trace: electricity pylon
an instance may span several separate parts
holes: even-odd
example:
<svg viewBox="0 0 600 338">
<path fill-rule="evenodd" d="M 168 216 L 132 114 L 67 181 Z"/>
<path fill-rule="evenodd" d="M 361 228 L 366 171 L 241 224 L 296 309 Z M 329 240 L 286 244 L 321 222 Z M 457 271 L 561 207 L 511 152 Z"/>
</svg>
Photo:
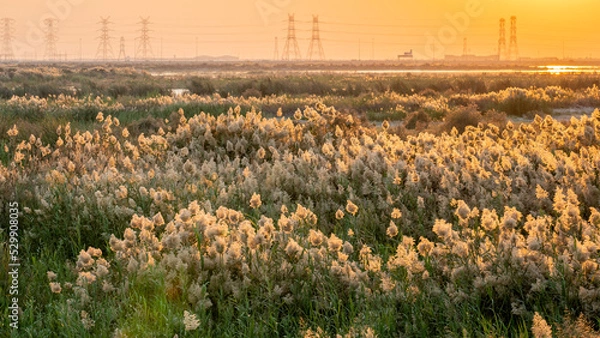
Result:
<svg viewBox="0 0 600 338">
<path fill-rule="evenodd" d="M 149 57 L 153 56 L 152 48 L 150 42 L 150 34 L 149 36 L 150 31 L 149 27 L 150 23 L 149 17 L 145 18 L 141 18 L 140 25 L 141 23 L 140 36 L 135 40 L 139 40 L 138 47 L 135 54 L 136 60 L 141 56 L 143 60 L 148 60 Z"/>
<path fill-rule="evenodd" d="M 313 52 L 316 50 L 318 53 L 318 60 L 324 60 L 325 56 L 322 44 L 320 37 L 319 22 L 317 15 L 313 15 L 312 36 L 309 46 L 308 53 L 308 59 L 311 60 L 313 59 Z"/>
<path fill-rule="evenodd" d="M 110 58 L 114 58 L 112 47 L 110 42 L 111 38 L 109 34 L 110 30 L 108 25 L 112 23 L 109 20 L 110 16 L 106 18 L 101 18 L 100 24 L 101 24 L 100 32 L 100 36 L 97 38 L 100 40 L 97 51 L 96 58 L 101 59 L 105 61 Z"/>
<path fill-rule="evenodd" d="M 14 54 L 12 46 L 12 42 L 14 38 L 14 19 L 8 18 L 2 18 L 0 21 L 0 29 L 2 40 L 2 52 L 0 56 L 4 58 L 4 60 L 14 60 Z"/>
<path fill-rule="evenodd" d="M 285 45 L 282 54 L 282 60 L 297 60 L 301 59 L 300 51 L 298 45 L 295 32 L 295 23 L 293 14 L 288 14 L 288 32 Z"/>
</svg>

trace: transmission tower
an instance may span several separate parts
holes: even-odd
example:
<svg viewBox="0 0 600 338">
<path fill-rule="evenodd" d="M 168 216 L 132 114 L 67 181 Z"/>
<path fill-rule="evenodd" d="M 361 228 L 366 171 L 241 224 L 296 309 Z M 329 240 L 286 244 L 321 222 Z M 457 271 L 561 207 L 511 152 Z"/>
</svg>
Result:
<svg viewBox="0 0 600 338">
<path fill-rule="evenodd" d="M 282 60 L 297 60 L 301 59 L 300 51 L 298 45 L 295 32 L 295 28 L 294 15 L 289 13 L 288 18 L 288 32 L 285 45 L 282 54 Z M 293 53 L 293 56 L 289 55 Z"/>
<path fill-rule="evenodd" d="M 140 56 L 144 60 L 148 60 L 148 58 L 153 56 L 152 49 L 150 42 L 149 27 L 150 24 L 149 17 L 140 19 L 142 20 L 138 23 L 143 27 L 140 29 L 140 36 L 135 40 L 139 40 L 138 46 L 135 55 L 137 60 Z"/>
<path fill-rule="evenodd" d="M 96 58 L 99 59 L 106 60 L 110 58 L 114 58 L 112 47 L 110 42 L 111 38 L 109 34 L 110 30 L 108 25 L 113 23 L 109 21 L 110 17 L 104 18 L 101 17 L 101 21 L 97 23 L 101 24 L 100 32 L 100 36 L 97 38 L 100 40 L 97 51 Z"/>
<path fill-rule="evenodd" d="M 322 43 L 320 38 L 319 21 L 317 15 L 313 15 L 312 36 L 309 46 L 308 53 L 308 59 L 312 61 L 313 55 L 313 48 L 316 48 L 318 51 L 318 56 L 320 61 L 325 59 Z"/>
<path fill-rule="evenodd" d="M 279 38 L 275 37 L 274 55 L 274 60 L 276 60 L 276 62 L 279 58 L 279 54 L 278 39 Z"/>
<path fill-rule="evenodd" d="M 56 43 L 58 39 L 56 34 L 57 34 L 57 25 L 58 19 L 48 18 L 44 20 L 44 24 L 46 29 L 45 35 L 46 45 L 45 54 L 45 58 L 49 60 L 53 60 L 57 57 Z"/>
<path fill-rule="evenodd" d="M 0 21 L 0 30 L 2 38 L 2 52 L 0 55 L 0 57 L 4 56 L 4 60 L 10 60 L 14 59 L 14 55 L 12 46 L 12 42 L 14 38 L 14 30 L 13 25 L 15 21 L 10 18 L 2 18 Z"/>
<path fill-rule="evenodd" d="M 126 38 L 122 37 L 120 39 L 120 49 L 119 53 L 118 60 L 126 60 L 125 45 L 125 39 Z"/>
<path fill-rule="evenodd" d="M 510 24 L 511 24 L 510 29 L 510 39 L 508 53 L 508 58 L 511 60 L 517 60 L 518 58 L 517 34 L 516 21 L 516 16 L 512 16 Z"/>
<path fill-rule="evenodd" d="M 466 36 L 463 40 L 463 57 L 467 55 L 468 55 L 468 50 L 467 39 Z"/>
<path fill-rule="evenodd" d="M 501 60 L 505 59 L 506 55 L 506 31 L 505 27 L 506 27 L 504 18 L 501 18 L 499 22 L 499 30 L 498 51 L 498 56 L 499 60 Z"/>
</svg>

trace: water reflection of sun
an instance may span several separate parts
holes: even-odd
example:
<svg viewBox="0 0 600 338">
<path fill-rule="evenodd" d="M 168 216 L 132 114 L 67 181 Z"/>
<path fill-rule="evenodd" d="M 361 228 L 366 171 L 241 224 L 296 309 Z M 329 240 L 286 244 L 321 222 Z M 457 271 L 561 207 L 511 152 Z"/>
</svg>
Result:
<svg viewBox="0 0 600 338">
<path fill-rule="evenodd" d="M 540 66 L 539 68 L 545 69 L 547 73 L 559 75 L 562 74 L 585 73 L 595 73 L 599 71 L 599 68 L 595 66 L 577 66 L 555 65 L 549 65 L 545 66 Z"/>
</svg>

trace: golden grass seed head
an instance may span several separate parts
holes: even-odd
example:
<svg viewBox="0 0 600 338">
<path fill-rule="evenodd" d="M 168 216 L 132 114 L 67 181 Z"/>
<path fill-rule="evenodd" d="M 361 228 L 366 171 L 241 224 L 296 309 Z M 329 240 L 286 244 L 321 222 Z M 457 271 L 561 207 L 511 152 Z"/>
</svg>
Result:
<svg viewBox="0 0 600 338">
<path fill-rule="evenodd" d="M 62 290 L 61 284 L 60 283 L 50 282 L 49 285 L 52 292 L 56 294 L 60 294 Z"/>
<path fill-rule="evenodd" d="M 89 253 L 83 250 L 81 250 L 76 264 L 78 270 L 81 270 L 89 268 L 93 265 L 95 261 Z"/>
<path fill-rule="evenodd" d="M 437 219 L 434 224 L 432 231 L 437 234 L 440 238 L 446 238 L 451 235 L 452 231 L 452 225 L 444 220 L 442 219 Z"/>
<path fill-rule="evenodd" d="M 260 207 L 262 204 L 261 198 L 260 194 L 253 193 L 251 198 L 249 204 L 252 209 L 256 209 Z"/>
<path fill-rule="evenodd" d="M 393 221 L 390 221 L 390 224 L 386 231 L 386 235 L 391 238 L 392 238 L 398 235 L 398 229 L 396 225 Z"/>
<path fill-rule="evenodd" d="M 283 215 L 282 215 L 278 221 L 278 225 L 281 231 L 288 234 L 292 232 L 294 228 L 294 224 L 293 220 Z"/>
<path fill-rule="evenodd" d="M 424 237 L 420 237 L 419 242 L 418 246 L 417 244 L 417 249 L 420 255 L 424 257 L 426 257 L 430 255 L 434 247 L 434 243 L 433 243 L 426 238 Z"/>
<path fill-rule="evenodd" d="M 337 209 L 336 213 L 335 214 L 336 219 L 339 220 L 343 219 L 344 215 L 344 213 L 341 209 Z"/>
<path fill-rule="evenodd" d="M 57 275 L 52 271 L 47 271 L 47 277 L 50 282 L 54 281 L 56 279 Z"/>
<path fill-rule="evenodd" d="M 358 211 L 358 206 L 355 205 L 351 200 L 347 200 L 346 211 L 354 216 L 355 216 Z"/>
<path fill-rule="evenodd" d="M 330 251 L 335 252 L 339 251 L 342 247 L 343 245 L 343 241 L 334 234 L 331 234 L 328 240 L 328 246 Z"/>
<path fill-rule="evenodd" d="M 298 256 L 302 253 L 303 249 L 295 240 L 290 238 L 285 248 L 285 251 L 288 256 L 294 259 L 296 259 L 300 257 Z"/>
<path fill-rule="evenodd" d="M 548 325 L 546 321 L 539 313 L 535 312 L 533 320 L 532 328 L 531 328 L 534 338 L 551 338 L 553 337 L 552 333 L 552 329 L 550 325 Z"/>
<path fill-rule="evenodd" d="M 196 314 L 188 312 L 186 309 L 184 312 L 184 316 L 183 323 L 185 327 L 185 331 L 193 331 L 197 329 L 200 325 L 200 322 L 197 317 Z"/>
<path fill-rule="evenodd" d="M 310 229 L 308 239 L 311 244 L 311 245 L 316 247 L 321 245 L 322 244 L 324 239 L 324 235 L 318 230 L 316 231 L 312 229 Z"/>
<path fill-rule="evenodd" d="M 394 219 L 400 219 L 402 217 L 402 213 L 401 212 L 398 208 L 394 208 L 391 214 L 391 218 Z"/>
</svg>

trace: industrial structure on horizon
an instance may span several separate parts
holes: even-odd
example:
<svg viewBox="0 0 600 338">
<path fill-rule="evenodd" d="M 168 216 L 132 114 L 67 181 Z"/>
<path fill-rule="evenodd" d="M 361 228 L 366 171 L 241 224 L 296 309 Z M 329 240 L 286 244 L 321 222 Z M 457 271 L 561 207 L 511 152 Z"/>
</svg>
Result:
<svg viewBox="0 0 600 338">
<path fill-rule="evenodd" d="M 411 48 L 411 50 L 402 54 L 400 54 L 397 56 L 398 60 L 413 60 L 413 51 Z"/>
<path fill-rule="evenodd" d="M 498 41 L 497 54 L 489 55 L 476 55 L 468 53 L 467 42 L 467 37 L 463 39 L 463 55 L 445 55 L 444 60 L 456 62 L 459 61 L 484 62 L 503 61 L 518 61 L 519 59 L 517 40 L 516 16 L 512 16 L 510 19 L 510 31 L 509 46 L 507 50 L 506 45 L 506 20 L 502 17 L 499 21 L 499 37 Z"/>
<path fill-rule="evenodd" d="M 149 17 L 141 18 L 138 22 L 137 37 L 129 39 L 134 44 L 133 48 L 129 47 L 131 55 L 126 54 L 126 41 L 124 36 L 120 36 L 118 57 L 112 46 L 112 40 L 116 38 L 110 34 L 115 31 L 110 27 L 115 23 L 110 21 L 110 17 L 100 17 L 97 37 L 98 43 L 94 60 L 107 61 L 128 61 L 133 60 L 146 61 L 162 59 L 162 38 L 160 38 L 160 53 L 155 53 L 151 41 L 158 39 L 150 28 L 152 24 Z M 59 20 L 54 18 L 46 18 L 42 23 L 40 31 L 42 43 L 39 49 L 33 48 L 27 52 L 22 49 L 15 35 L 15 28 L 16 24 L 13 18 L 0 18 L 0 61 L 11 61 L 20 59 L 55 61 L 67 61 L 67 53 L 63 50 L 59 51 L 58 42 Z M 297 29 L 296 22 L 294 14 L 288 14 L 287 25 L 287 36 L 274 38 L 275 45 L 271 60 L 294 61 L 326 61 L 323 41 L 334 42 L 353 43 L 347 40 L 339 41 L 321 37 L 319 15 L 312 15 L 312 29 L 308 38 L 297 37 L 297 31 L 305 32 L 309 31 L 308 27 Z M 462 55 L 444 55 L 442 60 L 452 62 L 494 62 L 528 60 L 534 59 L 520 56 L 517 40 L 517 17 L 512 15 L 508 21 L 504 18 L 500 18 L 496 54 L 488 55 L 475 55 L 469 48 L 469 37 L 463 36 Z M 240 58 L 226 55 L 221 57 L 203 56 L 198 55 L 198 36 L 195 40 L 196 56 L 181 60 L 237 60 Z M 395 61 L 403 61 L 419 59 L 420 53 L 413 54 L 413 49 L 396 55 Z M 309 40 L 308 49 L 304 57 L 301 53 L 298 40 Z M 93 60 L 83 56 L 82 38 L 79 38 L 79 60 Z M 375 39 L 371 41 L 371 59 L 375 61 Z M 358 39 L 358 60 L 361 61 L 361 40 L 359 35 Z M 299 21 L 303 25 L 307 25 L 311 21 Z M 325 25 L 340 24 L 329 22 L 324 22 Z M 325 32 L 329 33 L 332 31 L 325 28 Z M 71 59 L 76 54 L 72 52 Z"/>
</svg>

